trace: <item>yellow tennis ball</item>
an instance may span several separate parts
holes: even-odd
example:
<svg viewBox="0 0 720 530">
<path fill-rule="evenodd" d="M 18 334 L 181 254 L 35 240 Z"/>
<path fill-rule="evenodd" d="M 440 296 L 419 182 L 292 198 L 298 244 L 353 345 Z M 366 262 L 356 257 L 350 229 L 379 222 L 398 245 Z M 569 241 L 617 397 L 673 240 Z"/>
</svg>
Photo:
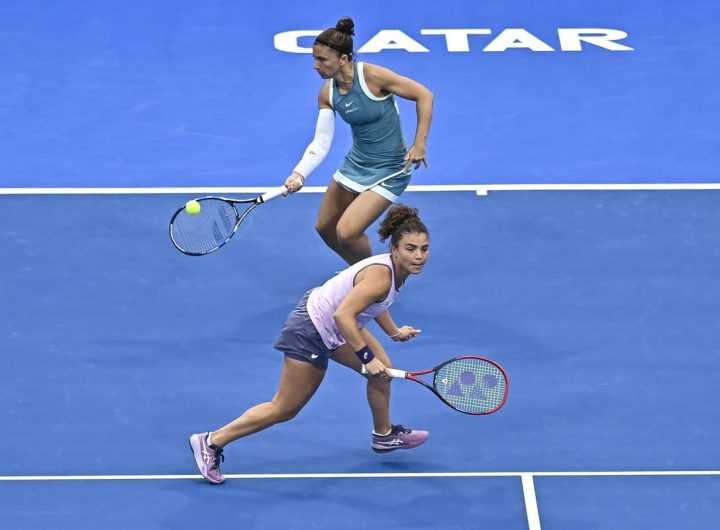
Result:
<svg viewBox="0 0 720 530">
<path fill-rule="evenodd" d="M 186 203 L 185 208 L 186 212 L 191 215 L 194 215 L 199 214 L 202 208 L 200 204 L 197 200 L 191 200 Z"/>
</svg>

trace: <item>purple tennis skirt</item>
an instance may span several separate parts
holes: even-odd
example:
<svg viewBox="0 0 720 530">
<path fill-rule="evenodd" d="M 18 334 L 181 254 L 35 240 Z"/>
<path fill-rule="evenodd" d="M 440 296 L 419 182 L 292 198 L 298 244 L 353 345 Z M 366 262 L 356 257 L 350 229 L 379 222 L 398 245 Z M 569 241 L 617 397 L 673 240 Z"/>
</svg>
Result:
<svg viewBox="0 0 720 530">
<path fill-rule="evenodd" d="M 308 362 L 322 370 L 327 370 L 328 361 L 333 351 L 327 348 L 309 315 L 307 309 L 307 302 L 310 292 L 308 290 L 288 316 L 280 332 L 273 345 L 274 348 L 284 353 L 289 357 Z"/>
</svg>

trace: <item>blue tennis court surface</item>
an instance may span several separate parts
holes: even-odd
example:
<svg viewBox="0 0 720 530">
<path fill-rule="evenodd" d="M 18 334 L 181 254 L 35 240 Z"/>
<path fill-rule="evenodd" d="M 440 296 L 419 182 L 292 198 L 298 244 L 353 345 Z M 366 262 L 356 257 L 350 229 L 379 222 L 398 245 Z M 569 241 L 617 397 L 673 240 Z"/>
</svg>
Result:
<svg viewBox="0 0 720 530">
<path fill-rule="evenodd" d="M 7 218 L 1 236 L 7 282 L 3 283 L 2 334 L 7 338 L 0 394 L 5 404 L 0 419 L 8 435 L 22 437 L 0 466 L 1 482 L 2 526 L 83 526 L 85 515 L 108 513 L 107 525 L 121 529 L 146 516 L 150 527 L 176 527 L 208 517 L 205 510 L 252 527 L 327 527 L 336 517 L 347 517 L 349 528 L 364 528 L 381 517 L 404 529 L 425 522 L 433 527 L 527 528 L 520 474 L 548 472 L 709 471 L 717 468 L 715 383 L 718 305 L 717 191 L 493 192 L 483 198 L 469 192 L 407 194 L 432 228 L 432 256 L 425 273 L 409 282 L 394 312 L 397 319 L 424 329 L 417 341 L 392 347 L 397 367 L 419 369 L 458 354 L 484 354 L 501 362 L 511 375 L 509 404 L 496 415 L 479 418 L 455 414 L 413 383 L 395 384 L 393 411 L 397 421 L 431 430 L 431 441 L 413 452 L 378 456 L 369 449 L 369 416 L 357 375 L 334 365 L 318 394 L 296 420 L 228 446 L 225 473 L 250 476 L 213 488 L 190 476 L 195 472 L 186 435 L 224 422 L 274 391 L 281 356 L 269 346 L 285 316 L 302 292 L 342 265 L 329 252 L 318 252 L 311 228 L 320 195 L 302 194 L 263 205 L 226 249 L 205 258 L 187 258 L 171 247 L 165 217 L 186 197 L 174 195 L 33 195 L 0 197 Z M 541 518 L 547 513 L 550 528 L 576 528 L 575 522 L 593 520 L 594 528 L 618 528 L 618 502 L 636 524 L 625 528 L 674 528 L 689 517 L 699 527 L 718 516 L 718 476 L 535 477 Z M 143 475 L 135 480 L 19 481 L 17 477 Z M 291 245 L 270 243 L 292 226 Z M 446 476 L 397 478 L 396 474 L 438 473 Z M 320 479 L 318 473 L 343 475 Z"/>
<path fill-rule="evenodd" d="M 718 4 L 712 0 L 548 3 L 450 0 L 440 3 L 348 1 L 335 13 L 318 0 L 298 4 L 280 0 L 255 6 L 224 2 L 34 1 L 0 4 L 0 159 L 0 256 L 3 270 L 0 285 L 0 424 L 6 453 L 0 464 L 0 528 L 276 528 L 562 530 L 710 530 L 720 518 L 720 463 L 717 377 L 720 310 L 720 182 L 716 117 L 720 110 Z M 230 479 L 222 487 L 212 487 L 199 477 L 187 444 L 188 435 L 224 424 L 275 391 L 282 356 L 270 347 L 285 317 L 303 293 L 345 266 L 319 239 L 313 227 L 322 191 L 350 145 L 347 127 L 339 123 L 331 153 L 301 194 L 267 203 L 255 211 L 227 247 L 208 257 L 188 258 L 171 247 L 167 226 L 172 211 L 192 197 L 214 193 L 241 196 L 281 184 L 312 138 L 319 81 L 307 52 L 315 34 L 346 14 L 355 18 L 358 59 L 387 66 L 429 86 L 436 98 L 428 149 L 429 168 L 417 171 L 402 202 L 418 207 L 430 231 L 432 251 L 422 276 L 410 278 L 393 310 L 395 320 L 424 330 L 410 344 L 387 343 L 396 368 L 418 371 L 463 353 L 482 355 L 502 363 L 510 377 L 509 401 L 496 415 L 473 417 L 455 413 L 415 383 L 398 381 L 393 385 L 393 421 L 431 431 L 429 442 L 416 450 L 377 455 L 370 450 L 370 418 L 361 377 L 334 364 L 317 394 L 296 419 L 228 446 L 223 471 Z M 414 107 L 399 101 L 406 139 L 414 136 Z"/>
</svg>

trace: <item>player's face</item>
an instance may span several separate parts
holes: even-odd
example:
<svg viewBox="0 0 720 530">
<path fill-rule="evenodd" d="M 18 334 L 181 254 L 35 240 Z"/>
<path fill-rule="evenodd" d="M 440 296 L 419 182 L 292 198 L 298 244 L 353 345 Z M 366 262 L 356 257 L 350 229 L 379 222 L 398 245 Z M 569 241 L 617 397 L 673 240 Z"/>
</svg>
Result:
<svg viewBox="0 0 720 530">
<path fill-rule="evenodd" d="M 424 233 L 407 233 L 402 236 L 397 246 L 393 246 L 392 252 L 398 265 L 403 269 L 412 274 L 419 274 L 427 260 L 429 255 L 429 242 L 428 235 Z"/>
<path fill-rule="evenodd" d="M 329 79 L 335 76 L 340 71 L 341 65 L 346 59 L 347 55 L 337 55 L 339 54 L 327 46 L 320 44 L 314 44 L 312 53 L 314 61 L 313 66 L 314 68 L 323 79 Z"/>
</svg>

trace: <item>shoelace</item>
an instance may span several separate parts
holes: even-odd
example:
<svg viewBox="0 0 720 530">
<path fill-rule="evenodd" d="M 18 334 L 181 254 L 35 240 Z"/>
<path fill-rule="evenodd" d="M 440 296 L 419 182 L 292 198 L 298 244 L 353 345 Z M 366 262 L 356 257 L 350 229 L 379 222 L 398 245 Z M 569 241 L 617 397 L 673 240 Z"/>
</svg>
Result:
<svg viewBox="0 0 720 530">
<path fill-rule="evenodd" d="M 221 448 L 217 448 L 217 447 L 213 445 L 214 446 L 207 446 L 214 451 L 214 459 L 213 463 L 211 467 L 216 468 L 219 466 L 218 459 L 219 456 L 220 458 L 220 462 L 224 462 L 224 458 L 223 449 Z"/>
<path fill-rule="evenodd" d="M 412 429 L 408 429 L 401 425 L 393 425 L 391 432 L 391 434 L 410 433 Z"/>
</svg>

